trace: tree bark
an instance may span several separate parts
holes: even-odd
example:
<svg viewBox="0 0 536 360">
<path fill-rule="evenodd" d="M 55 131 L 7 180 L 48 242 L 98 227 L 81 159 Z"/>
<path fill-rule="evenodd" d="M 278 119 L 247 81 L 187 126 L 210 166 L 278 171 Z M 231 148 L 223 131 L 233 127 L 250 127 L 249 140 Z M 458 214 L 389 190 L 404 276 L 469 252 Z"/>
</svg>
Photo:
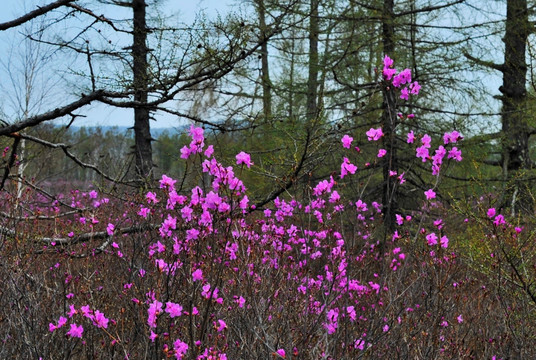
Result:
<svg viewBox="0 0 536 360">
<path fill-rule="evenodd" d="M 319 15 L 318 10 L 319 4 L 319 0 L 310 0 L 310 10 L 309 33 L 308 39 L 309 41 L 309 59 L 308 70 L 307 93 L 306 105 L 307 121 L 309 123 L 317 118 L 319 114 L 317 103 L 318 89 L 318 47 L 319 25 Z"/>
<path fill-rule="evenodd" d="M 268 45 L 266 39 L 267 36 L 266 31 L 265 8 L 264 0 L 257 0 L 256 3 L 259 16 L 259 23 L 261 34 L 263 41 L 261 45 L 260 51 L 261 61 L 261 80 L 263 92 L 263 107 L 264 121 L 271 119 L 272 115 L 272 105 L 271 84 L 269 71 L 268 52 Z"/>
<path fill-rule="evenodd" d="M 387 155 L 382 159 L 383 185 L 382 191 L 383 213 L 386 230 L 390 232 L 394 231 L 395 225 L 395 216 L 398 206 L 398 200 L 396 182 L 396 177 L 390 175 L 390 171 L 398 171 L 398 164 L 396 144 L 395 145 L 396 137 L 395 131 L 398 122 L 396 108 L 396 96 L 393 87 L 385 87 L 383 90 L 383 105 L 382 122 L 384 135 L 383 142 L 384 147 L 387 151 Z M 385 55 L 394 56 L 395 47 L 394 38 L 394 0 L 384 0 L 383 8 L 382 33 L 383 51 Z"/>
<path fill-rule="evenodd" d="M 148 49 L 146 43 L 148 30 L 146 26 L 146 4 L 145 0 L 132 0 L 133 18 L 133 44 L 132 48 L 133 66 L 133 84 L 135 91 L 134 98 L 135 102 L 146 104 L 148 100 L 148 63 L 147 59 L 148 53 Z M 136 173 L 137 179 L 143 182 L 152 178 L 153 163 L 152 158 L 152 139 L 150 131 L 150 112 L 147 106 L 140 105 L 134 108 L 135 157 Z"/>
<path fill-rule="evenodd" d="M 503 83 L 500 88 L 502 104 L 501 114 L 503 141 L 502 147 L 503 151 L 502 158 L 503 175 L 506 181 L 511 180 L 520 170 L 533 168 L 529 153 L 529 140 L 530 130 L 527 122 L 525 110 L 527 98 L 526 83 L 527 64 L 525 59 L 527 39 L 531 32 L 528 16 L 527 0 L 508 0 L 504 41 L 505 45 L 504 63 L 501 68 L 503 75 Z M 503 206 L 511 205 L 512 214 L 516 212 L 516 204 L 532 212 L 533 205 L 524 183 L 515 180 L 512 191 L 506 191 L 507 198 L 503 199 Z"/>
</svg>

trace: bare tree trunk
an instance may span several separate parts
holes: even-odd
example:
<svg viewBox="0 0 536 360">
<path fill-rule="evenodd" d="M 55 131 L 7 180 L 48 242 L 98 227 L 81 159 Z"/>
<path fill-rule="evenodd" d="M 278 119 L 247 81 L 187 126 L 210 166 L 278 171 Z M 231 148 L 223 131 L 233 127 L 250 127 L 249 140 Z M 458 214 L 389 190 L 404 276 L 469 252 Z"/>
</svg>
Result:
<svg viewBox="0 0 536 360">
<path fill-rule="evenodd" d="M 147 59 L 148 53 L 148 49 L 146 44 L 148 31 L 146 25 L 146 5 L 145 0 L 132 0 L 133 18 L 133 45 L 132 49 L 133 63 L 133 83 L 135 91 L 134 100 L 141 104 L 147 103 L 148 97 L 148 63 Z M 141 105 L 134 108 L 135 155 L 136 173 L 138 180 L 143 181 L 150 179 L 152 176 L 153 165 L 152 156 L 152 139 L 150 131 L 150 114 L 149 109 L 145 106 Z"/>
<path fill-rule="evenodd" d="M 261 78 L 263 93 L 263 105 L 264 121 L 269 120 L 272 116 L 272 105 L 271 84 L 269 71 L 268 52 L 268 42 L 263 40 L 260 51 L 261 55 Z M 267 35 L 266 32 L 265 7 L 264 0 L 256 0 L 257 9 L 259 16 L 259 23 L 261 34 L 264 40 L 265 40 Z"/>
<path fill-rule="evenodd" d="M 318 47 L 319 25 L 319 15 L 318 10 L 319 4 L 319 0 L 310 0 L 310 10 L 309 33 L 309 59 L 308 70 L 307 93 L 306 106 L 307 118 L 307 122 L 310 122 L 318 117 L 319 111 L 317 104 L 318 88 Z"/>
<path fill-rule="evenodd" d="M 506 29 L 504 39 L 505 44 L 504 63 L 502 67 L 503 83 L 499 89 L 501 93 L 502 107 L 501 114 L 503 138 L 503 164 L 503 173 L 505 181 L 509 181 L 520 170 L 532 168 L 532 162 L 529 155 L 529 128 L 525 111 L 527 96 L 525 84 L 526 80 L 527 66 L 525 57 L 527 40 L 531 31 L 528 16 L 527 0 L 507 0 Z M 503 200 L 503 206 L 511 205 L 512 214 L 516 212 L 516 207 L 520 207 L 527 211 L 532 212 L 533 206 L 525 181 L 521 182 L 516 180 L 511 191 L 505 191 L 508 197 Z"/>
<path fill-rule="evenodd" d="M 398 171 L 398 164 L 396 144 L 395 145 L 396 136 L 395 132 L 397 124 L 396 97 L 394 89 L 392 88 L 385 88 L 383 92 L 383 107 L 382 122 L 384 135 L 383 142 L 384 146 L 387 151 L 387 155 L 382 160 L 383 184 L 382 193 L 383 211 L 386 230 L 390 232 L 394 230 L 395 224 L 395 216 L 398 206 L 398 200 L 396 182 L 396 177 L 390 176 L 390 171 Z M 394 0 L 384 0 L 383 9 L 382 37 L 383 47 L 383 51 L 385 55 L 394 56 L 395 47 L 394 40 Z"/>
</svg>

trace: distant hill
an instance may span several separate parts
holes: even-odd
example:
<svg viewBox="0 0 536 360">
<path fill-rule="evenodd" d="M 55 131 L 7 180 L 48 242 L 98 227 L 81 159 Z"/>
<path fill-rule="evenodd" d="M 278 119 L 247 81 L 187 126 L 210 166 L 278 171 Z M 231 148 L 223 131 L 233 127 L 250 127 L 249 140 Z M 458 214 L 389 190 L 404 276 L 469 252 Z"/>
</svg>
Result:
<svg viewBox="0 0 536 360">
<path fill-rule="evenodd" d="M 133 137 L 134 133 L 132 127 L 122 126 L 71 126 L 70 129 L 74 132 L 78 132 L 81 128 L 85 128 L 88 132 L 94 132 L 98 129 L 103 133 L 111 132 L 113 134 L 127 134 Z M 175 127 L 170 127 L 162 128 L 164 127 L 156 128 L 151 128 L 151 134 L 154 138 L 158 138 L 165 132 L 170 134 L 181 133 L 187 131 L 188 126 L 179 126 Z"/>
</svg>

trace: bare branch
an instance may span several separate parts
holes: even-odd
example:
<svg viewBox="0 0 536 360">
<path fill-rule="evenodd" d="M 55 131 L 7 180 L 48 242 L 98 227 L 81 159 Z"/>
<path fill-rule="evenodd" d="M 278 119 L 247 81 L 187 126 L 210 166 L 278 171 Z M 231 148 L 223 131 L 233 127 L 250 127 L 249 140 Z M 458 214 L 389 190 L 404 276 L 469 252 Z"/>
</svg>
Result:
<svg viewBox="0 0 536 360">
<path fill-rule="evenodd" d="M 0 23 L 0 31 L 6 30 L 10 28 L 18 26 L 46 13 L 62 6 L 65 6 L 70 3 L 77 0 L 59 0 L 47 5 L 42 7 L 38 7 L 37 9 L 26 14 L 18 18 L 4 23 Z"/>
<path fill-rule="evenodd" d="M 476 58 L 469 54 L 468 52 L 464 51 L 463 54 L 466 58 L 472 61 L 478 65 L 489 68 L 504 72 L 505 68 L 504 64 L 497 64 L 490 61 L 486 61 L 481 59 Z"/>
<path fill-rule="evenodd" d="M 35 126 L 43 122 L 50 120 L 57 119 L 65 115 L 69 115 L 74 111 L 96 100 L 101 100 L 107 97 L 126 97 L 126 95 L 104 91 L 105 90 L 99 90 L 86 95 L 82 94 L 82 96 L 77 100 L 60 108 L 57 108 L 51 111 L 31 117 L 25 120 L 0 128 L 0 135 L 8 135 L 30 127 Z"/>
<path fill-rule="evenodd" d="M 23 134 L 25 135 L 20 135 L 20 137 L 34 142 L 47 147 L 56 149 L 59 148 L 64 152 L 66 156 L 72 160 L 81 167 L 90 169 L 94 171 L 105 179 L 110 181 L 114 183 L 124 183 L 123 179 L 116 179 L 100 170 L 96 165 L 85 163 L 69 151 L 70 145 L 65 144 L 61 143 L 52 143 L 42 139 L 29 135 Z"/>
</svg>

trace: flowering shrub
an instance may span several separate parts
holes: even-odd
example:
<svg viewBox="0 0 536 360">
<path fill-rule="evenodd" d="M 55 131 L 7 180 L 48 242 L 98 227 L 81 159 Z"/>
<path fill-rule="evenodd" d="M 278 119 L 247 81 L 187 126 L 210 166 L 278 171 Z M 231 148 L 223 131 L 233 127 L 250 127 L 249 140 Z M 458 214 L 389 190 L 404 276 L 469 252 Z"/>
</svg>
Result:
<svg viewBox="0 0 536 360">
<path fill-rule="evenodd" d="M 278 198 L 261 210 L 248 199 L 246 185 L 237 176 L 234 167 L 221 164 L 214 156 L 213 146 L 207 146 L 202 128 L 190 127 L 191 143 L 180 150 L 183 158 L 206 175 L 198 185 L 186 191 L 177 187 L 180 182 L 163 174 L 158 188 L 128 200 L 109 199 L 96 191 L 85 192 L 75 191 L 46 205 L 30 202 L 32 194 L 27 194 L 27 210 L 39 216 L 16 217 L 14 199 L 4 193 L 5 208 L 13 210 L 4 217 L 0 272 L 4 280 L 1 319 L 9 324 L 1 329 L 1 357 L 41 358 L 206 359 L 259 359 L 456 358 L 490 358 L 498 354 L 523 354 L 522 337 L 514 337 L 506 320 L 520 305 L 499 298 L 483 283 L 483 273 L 471 272 L 453 248 L 450 234 L 457 231 L 445 216 L 438 186 L 444 163 L 462 161 L 462 153 L 457 147 L 462 137 L 455 131 L 446 133 L 433 152 L 433 137 L 409 131 L 407 141 L 419 162 L 427 164 L 436 181 L 416 195 L 423 206 L 416 212 L 396 215 L 397 230 L 386 235 L 382 222 L 382 204 L 344 197 L 338 182 L 359 172 L 360 153 L 352 148 L 352 134 L 342 136 L 340 172 L 313 185 L 310 199 Z M 389 57 L 384 58 L 383 79 L 399 89 L 402 100 L 418 94 L 420 87 L 407 69 L 398 73 Z M 511 226 L 502 215 L 489 208 L 485 219 L 494 236 L 517 240 L 522 228 Z M 492 250 L 494 260 L 498 252 L 514 266 L 520 253 L 503 246 Z M 244 150 L 236 155 L 236 166 L 245 171 L 256 165 Z M 377 141 L 384 135 L 380 127 L 366 132 L 369 141 Z M 516 278 L 530 296 L 534 294 L 528 276 Z M 401 186 L 408 186 L 404 174 L 392 171 Z M 489 311 L 501 303 L 505 313 Z M 387 151 L 380 148 L 377 157 L 384 157 Z"/>
</svg>

